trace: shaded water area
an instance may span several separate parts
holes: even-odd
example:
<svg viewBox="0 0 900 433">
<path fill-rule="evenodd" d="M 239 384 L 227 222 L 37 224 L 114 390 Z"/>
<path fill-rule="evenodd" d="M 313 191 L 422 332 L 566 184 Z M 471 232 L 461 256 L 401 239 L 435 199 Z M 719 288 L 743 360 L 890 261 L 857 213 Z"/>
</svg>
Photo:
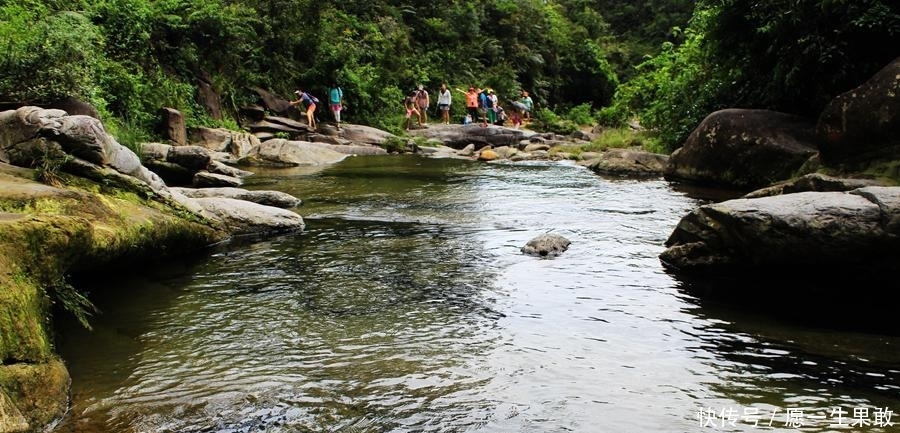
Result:
<svg viewBox="0 0 900 433">
<path fill-rule="evenodd" d="M 701 301 L 662 268 L 657 257 L 679 219 L 702 202 L 661 180 L 608 179 L 568 163 L 509 165 L 392 156 L 353 158 L 322 171 L 286 170 L 260 173 L 249 180 L 251 189 L 280 189 L 303 199 L 304 233 L 229 244 L 197 257 L 83 283 L 102 311 L 90 332 L 61 316 L 59 348 L 72 373 L 72 410 L 55 432 L 489 432 L 900 431 L 900 415 L 885 419 L 900 408 L 900 338 L 887 333 L 842 331 L 747 311 L 739 305 Z M 534 236 L 551 230 L 573 240 L 570 250 L 553 260 L 523 256 L 518 249 Z"/>
</svg>

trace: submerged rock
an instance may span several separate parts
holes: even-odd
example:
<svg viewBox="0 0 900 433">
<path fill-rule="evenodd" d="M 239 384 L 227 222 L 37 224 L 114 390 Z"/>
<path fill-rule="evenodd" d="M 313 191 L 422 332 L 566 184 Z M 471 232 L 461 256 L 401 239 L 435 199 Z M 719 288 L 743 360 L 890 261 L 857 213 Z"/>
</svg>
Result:
<svg viewBox="0 0 900 433">
<path fill-rule="evenodd" d="M 615 175 L 648 176 L 660 176 L 664 173 L 669 156 L 636 150 L 616 148 L 605 151 L 599 154 L 594 158 L 580 163 L 597 173 Z"/>
<path fill-rule="evenodd" d="M 522 252 L 529 255 L 544 257 L 553 257 L 557 256 L 566 250 L 571 243 L 571 241 L 560 235 L 553 233 L 546 233 L 538 236 L 529 241 L 526 245 L 521 248 Z"/>
</svg>

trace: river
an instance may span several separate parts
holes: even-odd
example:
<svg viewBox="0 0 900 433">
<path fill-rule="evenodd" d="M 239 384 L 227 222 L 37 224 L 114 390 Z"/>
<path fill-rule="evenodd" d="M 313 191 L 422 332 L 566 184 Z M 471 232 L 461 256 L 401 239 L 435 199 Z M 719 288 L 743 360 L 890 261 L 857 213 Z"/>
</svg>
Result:
<svg viewBox="0 0 900 433">
<path fill-rule="evenodd" d="M 874 332 L 843 331 L 748 311 L 739 305 L 699 300 L 661 266 L 657 257 L 679 219 L 704 201 L 659 179 L 638 180 L 601 177 L 571 163 L 485 164 L 468 161 L 391 156 L 351 158 L 326 170 L 285 170 L 262 172 L 248 179 L 248 188 L 282 190 L 305 200 L 298 210 L 308 225 L 303 233 L 229 243 L 192 259 L 167 262 L 83 281 L 101 311 L 88 332 L 67 317 L 58 317 L 58 347 L 72 374 L 72 410 L 54 431 L 61 432 L 501 432 L 900 431 L 900 380 L 900 337 Z M 561 234 L 573 241 L 569 250 L 555 259 L 523 256 L 518 248 L 545 231 Z"/>
</svg>

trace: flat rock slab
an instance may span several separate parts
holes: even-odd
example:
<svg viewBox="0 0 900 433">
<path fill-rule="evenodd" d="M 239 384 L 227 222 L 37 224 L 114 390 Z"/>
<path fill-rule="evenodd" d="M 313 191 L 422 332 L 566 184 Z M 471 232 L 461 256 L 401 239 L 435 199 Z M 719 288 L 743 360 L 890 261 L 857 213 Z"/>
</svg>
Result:
<svg viewBox="0 0 900 433">
<path fill-rule="evenodd" d="M 305 225 L 301 216 L 289 210 L 259 204 L 247 201 L 228 198 L 199 198 L 195 201 L 207 212 L 223 223 L 233 233 L 238 235 L 249 234 L 263 234 L 302 231 Z"/>
<path fill-rule="evenodd" d="M 289 194 L 279 191 L 257 190 L 250 191 L 245 189 L 232 187 L 210 188 L 187 188 L 171 187 L 170 189 L 191 198 L 228 198 L 247 201 L 269 206 L 273 206 L 281 208 L 291 208 L 301 205 L 301 200 Z"/>
</svg>

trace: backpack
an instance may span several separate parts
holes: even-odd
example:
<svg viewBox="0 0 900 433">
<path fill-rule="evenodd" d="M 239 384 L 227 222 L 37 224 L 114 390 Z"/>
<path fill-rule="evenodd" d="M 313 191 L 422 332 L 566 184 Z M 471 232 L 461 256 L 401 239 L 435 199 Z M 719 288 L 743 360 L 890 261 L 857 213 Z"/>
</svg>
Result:
<svg viewBox="0 0 900 433">
<path fill-rule="evenodd" d="M 484 107 L 487 108 L 493 108 L 493 101 L 487 91 L 485 91 L 481 93 L 484 97 Z"/>
</svg>

